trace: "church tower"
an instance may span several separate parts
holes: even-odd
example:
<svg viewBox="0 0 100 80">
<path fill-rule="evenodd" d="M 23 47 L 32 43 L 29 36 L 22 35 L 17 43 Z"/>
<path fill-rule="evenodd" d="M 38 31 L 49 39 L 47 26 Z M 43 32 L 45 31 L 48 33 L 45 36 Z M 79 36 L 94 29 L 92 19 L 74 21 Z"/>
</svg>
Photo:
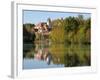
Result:
<svg viewBox="0 0 100 80">
<path fill-rule="evenodd" d="M 51 31 L 52 28 L 52 25 L 50 17 L 49 19 L 48 17 L 47 22 L 48 27 Z"/>
</svg>

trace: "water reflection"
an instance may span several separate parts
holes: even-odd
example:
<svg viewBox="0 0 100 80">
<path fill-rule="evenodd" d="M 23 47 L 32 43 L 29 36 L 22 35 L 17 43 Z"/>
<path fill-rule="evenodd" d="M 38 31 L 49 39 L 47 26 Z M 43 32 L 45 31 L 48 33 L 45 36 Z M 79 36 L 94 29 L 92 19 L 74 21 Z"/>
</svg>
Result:
<svg viewBox="0 0 100 80">
<path fill-rule="evenodd" d="M 43 41 L 44 42 L 37 42 L 29 44 L 24 44 L 24 48 L 23 52 L 24 50 L 23 58 L 24 56 L 23 64 L 23 68 L 28 69 L 43 68 L 47 68 L 51 67 L 49 68 L 58 67 L 68 67 L 83 66 L 90 66 L 91 64 L 90 45 L 83 45 L 71 44 L 69 45 L 65 43 L 51 43 Z"/>
<path fill-rule="evenodd" d="M 50 52 L 49 53 L 48 49 L 43 49 L 45 50 L 40 49 L 34 54 L 34 58 L 39 60 L 43 60 L 47 62 L 48 66 L 50 64 L 52 60 L 52 56 Z"/>
</svg>

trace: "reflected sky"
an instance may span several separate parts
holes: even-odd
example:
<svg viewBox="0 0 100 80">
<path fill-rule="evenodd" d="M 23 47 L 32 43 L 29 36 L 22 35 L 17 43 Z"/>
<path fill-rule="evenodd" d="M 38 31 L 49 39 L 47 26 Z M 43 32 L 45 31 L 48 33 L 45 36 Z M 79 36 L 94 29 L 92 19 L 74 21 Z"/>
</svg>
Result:
<svg viewBox="0 0 100 80">
<path fill-rule="evenodd" d="M 36 59 L 24 59 L 23 62 L 23 69 L 33 69 L 46 68 L 51 68 L 64 67 L 64 65 L 63 64 L 59 64 L 59 65 L 51 63 L 50 65 L 47 65 L 47 62 L 45 61 L 40 60 Z"/>
</svg>

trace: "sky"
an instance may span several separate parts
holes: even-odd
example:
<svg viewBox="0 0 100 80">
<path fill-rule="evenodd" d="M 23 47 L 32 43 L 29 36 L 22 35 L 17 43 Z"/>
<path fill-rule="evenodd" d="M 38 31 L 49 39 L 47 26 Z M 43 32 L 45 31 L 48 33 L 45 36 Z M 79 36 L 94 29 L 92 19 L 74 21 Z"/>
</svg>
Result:
<svg viewBox="0 0 100 80">
<path fill-rule="evenodd" d="M 60 18 L 65 18 L 71 16 L 77 17 L 77 16 L 81 14 L 82 16 L 83 14 L 84 18 L 88 18 L 91 17 L 91 14 L 87 13 L 78 13 L 64 12 L 56 12 L 42 11 L 34 11 L 28 10 L 24 10 L 23 13 L 23 22 L 24 24 L 28 23 L 37 24 L 40 22 L 47 22 L 47 19 L 50 18 L 52 20 Z"/>
</svg>

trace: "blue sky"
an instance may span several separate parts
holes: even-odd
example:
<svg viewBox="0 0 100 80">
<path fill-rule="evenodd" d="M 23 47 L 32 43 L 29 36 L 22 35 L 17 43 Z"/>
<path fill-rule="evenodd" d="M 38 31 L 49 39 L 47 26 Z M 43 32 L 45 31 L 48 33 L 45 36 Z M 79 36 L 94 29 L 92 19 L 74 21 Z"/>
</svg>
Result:
<svg viewBox="0 0 100 80">
<path fill-rule="evenodd" d="M 64 12 L 54 12 L 40 11 L 34 11 L 28 10 L 24 10 L 23 13 L 24 14 L 23 17 L 23 21 L 24 25 L 26 23 L 32 23 L 36 24 L 40 22 L 46 22 L 48 18 L 52 18 L 50 19 L 53 20 L 59 18 L 63 18 L 71 16 L 74 16 L 75 17 L 80 14 L 84 16 L 84 18 L 88 18 L 91 17 L 91 14 L 87 13 L 73 13 L 69 12 L 71 13 L 67 12 L 66 13 Z"/>
</svg>

